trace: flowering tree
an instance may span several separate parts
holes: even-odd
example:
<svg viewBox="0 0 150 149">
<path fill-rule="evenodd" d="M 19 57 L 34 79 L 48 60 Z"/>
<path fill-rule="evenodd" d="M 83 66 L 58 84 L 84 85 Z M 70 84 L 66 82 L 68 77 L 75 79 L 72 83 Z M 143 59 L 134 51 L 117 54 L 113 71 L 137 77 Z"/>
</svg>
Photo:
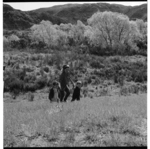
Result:
<svg viewBox="0 0 150 149">
<path fill-rule="evenodd" d="M 3 44 L 4 50 L 8 50 L 9 46 L 10 46 L 9 41 L 4 35 L 3 37 Z"/>
<path fill-rule="evenodd" d="M 40 41 L 45 43 L 48 47 L 52 47 L 56 45 L 57 45 L 57 41 L 58 37 L 57 30 L 53 24 L 49 21 L 43 21 L 39 24 L 33 25 L 31 28 L 31 37 L 32 41 L 36 41 L 40 42 Z"/>
<path fill-rule="evenodd" d="M 50 21 L 42 21 L 41 23 L 37 25 L 33 25 L 31 28 L 31 38 L 33 42 L 41 42 L 45 43 L 48 47 L 56 47 L 64 45 L 62 44 L 67 44 L 67 33 L 64 31 L 63 30 L 64 25 L 61 24 L 61 26 L 57 25 L 53 25 Z"/>
<path fill-rule="evenodd" d="M 83 43 L 85 36 L 84 38 L 84 34 L 86 27 L 80 20 L 78 20 L 76 25 L 72 25 L 71 28 L 69 32 L 69 37 L 73 39 L 74 40 L 74 44 L 77 45 L 79 45 Z"/>
<path fill-rule="evenodd" d="M 129 44 L 133 44 L 133 39 L 136 37 L 140 36 L 140 34 L 138 30 L 137 25 L 130 21 L 128 17 L 125 15 L 118 13 L 110 12 L 104 11 L 106 12 L 98 12 L 92 15 L 87 21 L 89 26 L 92 26 L 86 32 L 86 36 L 90 36 L 90 32 L 91 34 L 92 32 L 91 37 L 89 37 L 91 43 L 102 48 L 108 48 L 112 50 L 117 50 L 117 51 L 122 49 L 123 51 L 126 47 L 126 45 L 125 43 Z"/>
<path fill-rule="evenodd" d="M 135 23 L 136 23 L 138 29 L 140 34 L 139 38 L 135 39 L 135 41 L 137 45 L 139 48 L 141 54 L 147 55 L 147 22 L 142 21 L 144 20 L 137 19 Z"/>
<path fill-rule="evenodd" d="M 18 36 L 13 34 L 8 37 L 9 42 L 14 41 L 19 41 L 20 40 Z"/>
</svg>

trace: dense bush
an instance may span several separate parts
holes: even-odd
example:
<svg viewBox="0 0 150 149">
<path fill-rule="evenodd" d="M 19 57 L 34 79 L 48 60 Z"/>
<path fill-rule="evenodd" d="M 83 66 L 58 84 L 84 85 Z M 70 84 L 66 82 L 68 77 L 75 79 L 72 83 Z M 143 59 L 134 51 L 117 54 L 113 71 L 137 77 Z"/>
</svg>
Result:
<svg viewBox="0 0 150 149">
<path fill-rule="evenodd" d="M 37 79 L 35 83 L 36 85 L 36 89 L 41 89 L 47 85 L 47 80 L 48 82 L 47 77 L 41 77 Z"/>
<path fill-rule="evenodd" d="M 90 62 L 90 66 L 94 68 L 100 68 L 98 69 L 103 68 L 105 67 L 103 63 L 95 59 L 94 59 Z"/>
<path fill-rule="evenodd" d="M 10 50 L 10 46 L 11 48 L 9 40 L 4 36 L 3 37 L 3 50 L 6 51 Z"/>
<path fill-rule="evenodd" d="M 4 85 L 4 91 L 8 92 L 6 91 L 8 91 L 12 93 L 16 96 L 17 95 L 21 92 L 23 91 L 24 82 L 23 81 L 19 79 L 14 76 L 11 76 L 5 80 Z"/>
<path fill-rule="evenodd" d="M 25 83 L 24 86 L 24 92 L 28 92 L 29 91 L 34 92 L 37 88 L 36 84 L 32 83 Z"/>
<path fill-rule="evenodd" d="M 49 71 L 49 66 L 48 68 L 47 66 L 43 68 L 44 71 L 48 73 Z"/>
<path fill-rule="evenodd" d="M 147 73 L 142 71 L 143 70 L 136 70 L 132 71 L 132 72 L 131 76 L 133 81 L 138 82 L 142 82 L 147 81 Z"/>
<path fill-rule="evenodd" d="M 34 94 L 30 92 L 29 92 L 27 97 L 28 99 L 28 101 L 33 101 L 34 99 Z"/>
<path fill-rule="evenodd" d="M 25 76 L 24 80 L 26 83 L 30 83 L 35 82 L 36 78 L 36 76 L 32 74 L 29 74 Z"/>
</svg>

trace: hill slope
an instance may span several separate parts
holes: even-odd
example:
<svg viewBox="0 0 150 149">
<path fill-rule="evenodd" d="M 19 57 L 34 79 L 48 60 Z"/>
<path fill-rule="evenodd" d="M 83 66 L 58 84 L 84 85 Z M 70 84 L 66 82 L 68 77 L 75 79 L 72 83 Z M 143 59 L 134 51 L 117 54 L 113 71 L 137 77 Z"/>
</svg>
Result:
<svg viewBox="0 0 150 149">
<path fill-rule="evenodd" d="M 136 19 L 134 18 L 142 19 L 147 22 L 147 4 L 145 4 L 138 6 L 133 6 L 135 7 L 115 4 L 99 3 L 95 3 L 97 4 L 73 4 L 59 5 L 51 7 L 46 8 L 42 8 L 30 11 L 23 11 L 15 9 L 10 6 L 6 4 L 3 5 L 3 17 L 4 29 L 15 29 L 19 30 L 26 29 L 30 27 L 34 24 L 38 23 L 43 20 L 48 20 L 52 22 L 54 24 L 66 23 L 70 23 L 74 24 L 77 20 L 81 20 L 84 23 L 86 23 L 87 19 L 92 16 L 94 12 L 101 11 L 109 11 L 122 13 L 127 15 L 131 19 Z"/>
</svg>

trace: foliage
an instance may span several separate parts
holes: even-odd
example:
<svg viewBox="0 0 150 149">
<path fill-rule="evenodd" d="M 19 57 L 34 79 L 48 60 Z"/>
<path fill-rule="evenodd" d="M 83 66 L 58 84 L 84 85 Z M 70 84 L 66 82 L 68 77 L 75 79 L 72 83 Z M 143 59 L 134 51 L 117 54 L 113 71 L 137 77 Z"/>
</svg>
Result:
<svg viewBox="0 0 150 149">
<path fill-rule="evenodd" d="M 59 36 L 58 36 L 56 27 L 54 25 L 53 26 L 51 22 L 47 21 L 42 21 L 41 23 L 37 25 L 33 25 L 31 28 L 31 38 L 33 41 L 37 41 L 41 42 L 39 41 L 46 43 L 48 47 L 52 47 L 58 44 L 57 41 L 57 40 Z"/>
<path fill-rule="evenodd" d="M 4 35 L 3 37 L 3 47 L 4 51 L 8 51 L 10 48 L 10 43 L 8 39 L 8 37 L 7 39 Z"/>
<path fill-rule="evenodd" d="M 41 77 L 37 79 L 35 83 L 36 85 L 36 89 L 41 89 L 47 85 L 47 77 Z"/>
<path fill-rule="evenodd" d="M 123 54 L 126 52 L 128 55 L 131 49 L 132 52 L 132 50 L 137 49 L 136 45 L 134 42 L 134 40 L 140 36 L 141 36 L 141 34 L 138 29 L 136 23 L 133 21 L 129 21 L 129 18 L 125 15 L 118 13 L 110 12 L 104 11 L 106 12 L 98 12 L 94 14 L 93 14 L 91 18 L 87 20 L 88 23 L 91 27 L 89 31 L 85 33 L 87 34 L 86 35 L 90 40 L 90 45 L 95 48 L 94 51 L 98 54 L 106 53 L 107 51 L 111 56 L 114 50 L 115 54 Z M 128 47 L 128 51 L 126 51 L 127 49 Z"/>
<path fill-rule="evenodd" d="M 95 59 L 90 62 L 90 66 L 94 68 L 100 68 L 100 69 L 105 67 L 103 63 Z"/>
<path fill-rule="evenodd" d="M 66 23 L 54 24 L 49 21 L 42 21 L 38 24 L 33 25 L 28 31 L 15 31 L 7 33 L 8 35 L 6 36 L 11 45 L 12 48 L 23 49 L 29 48 L 29 50 L 41 53 L 50 53 L 55 50 L 56 51 L 73 51 L 78 54 L 91 54 L 104 56 L 117 55 L 134 55 L 136 54 L 147 55 L 147 23 L 139 19 L 135 21 L 129 20 L 128 16 L 117 12 L 103 11 L 105 12 L 99 12 L 95 13 L 88 19 L 85 25 L 81 20 L 77 20 L 77 24 L 70 24 L 72 23 L 64 24 Z M 5 38 L 5 45 L 7 45 L 7 42 Z"/>
<path fill-rule="evenodd" d="M 8 39 L 10 42 L 13 41 L 19 41 L 19 38 L 15 35 L 13 34 L 9 36 Z"/>
<path fill-rule="evenodd" d="M 45 72 L 47 72 L 48 74 L 49 70 L 49 66 L 48 68 L 47 66 L 43 68 Z"/>
<path fill-rule="evenodd" d="M 16 96 L 17 95 L 24 90 L 23 89 L 24 82 L 15 76 L 15 75 L 11 73 L 6 75 L 8 76 L 5 78 L 4 87 L 4 91 L 7 92 L 8 91 L 12 93 Z"/>
<path fill-rule="evenodd" d="M 36 90 L 37 89 L 35 84 L 33 83 L 25 83 L 24 86 L 24 92 L 29 92 L 27 91 L 35 92 Z"/>
</svg>

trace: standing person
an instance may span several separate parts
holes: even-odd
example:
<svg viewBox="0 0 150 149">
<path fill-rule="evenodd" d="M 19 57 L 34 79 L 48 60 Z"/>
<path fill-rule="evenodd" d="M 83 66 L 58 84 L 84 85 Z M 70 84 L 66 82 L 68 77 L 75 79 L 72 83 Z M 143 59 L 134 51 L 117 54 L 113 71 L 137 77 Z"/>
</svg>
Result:
<svg viewBox="0 0 150 149">
<path fill-rule="evenodd" d="M 81 81 L 77 81 L 76 86 L 75 90 L 74 88 L 72 99 L 71 102 L 76 100 L 79 101 L 80 99 L 80 97 L 81 85 L 82 84 Z"/>
<path fill-rule="evenodd" d="M 60 91 L 59 84 L 56 80 L 55 82 L 54 80 L 53 85 L 49 92 L 49 99 L 51 102 L 54 101 L 59 102 L 60 100 Z"/>
<path fill-rule="evenodd" d="M 61 96 L 60 100 L 62 103 L 62 101 L 66 102 L 67 99 L 70 94 L 70 93 L 68 86 L 70 81 L 73 85 L 74 87 L 74 84 L 70 77 L 69 70 L 69 65 L 64 65 L 63 68 L 62 72 L 60 76 L 60 80 L 61 92 Z"/>
</svg>

